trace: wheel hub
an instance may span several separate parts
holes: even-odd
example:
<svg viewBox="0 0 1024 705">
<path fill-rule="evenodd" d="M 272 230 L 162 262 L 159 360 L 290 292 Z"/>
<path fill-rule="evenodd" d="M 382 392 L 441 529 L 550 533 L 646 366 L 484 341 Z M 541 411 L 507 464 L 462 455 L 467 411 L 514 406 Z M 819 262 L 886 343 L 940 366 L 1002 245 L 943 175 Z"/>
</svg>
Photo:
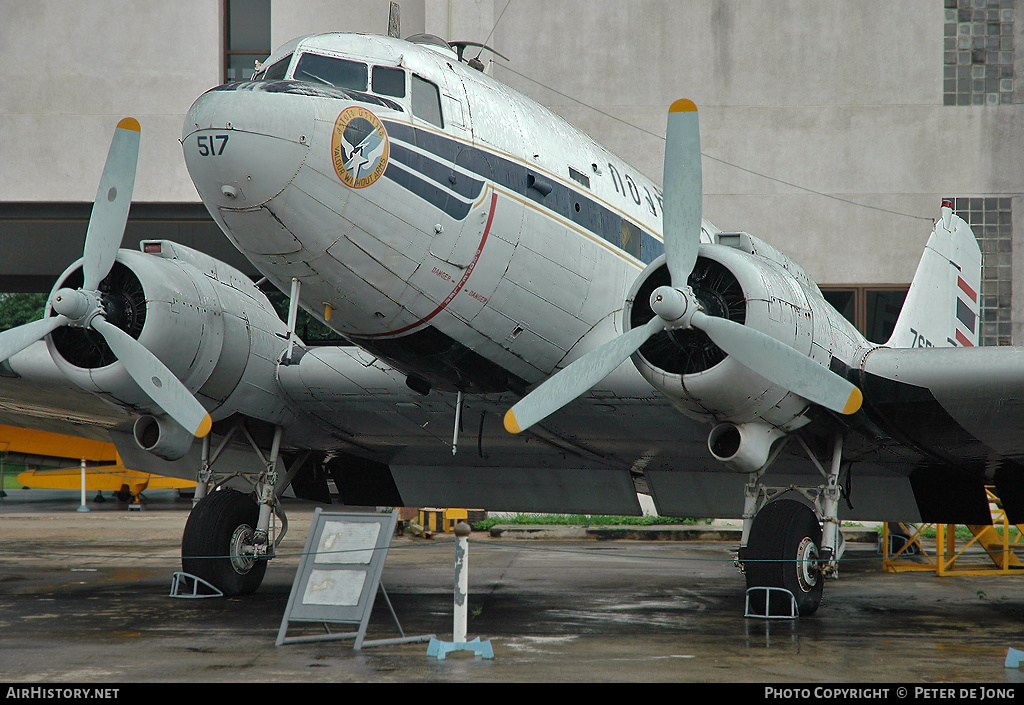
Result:
<svg viewBox="0 0 1024 705">
<path fill-rule="evenodd" d="M 818 547 L 810 537 L 804 537 L 798 547 L 796 562 L 797 581 L 802 591 L 808 592 L 817 584 L 820 578 L 820 571 L 818 565 Z"/>
<path fill-rule="evenodd" d="M 251 527 L 247 524 L 242 524 L 235 529 L 230 542 L 230 561 L 233 569 L 240 574 L 248 573 L 254 567 L 256 560 L 254 555 L 252 538 L 254 533 Z"/>
</svg>

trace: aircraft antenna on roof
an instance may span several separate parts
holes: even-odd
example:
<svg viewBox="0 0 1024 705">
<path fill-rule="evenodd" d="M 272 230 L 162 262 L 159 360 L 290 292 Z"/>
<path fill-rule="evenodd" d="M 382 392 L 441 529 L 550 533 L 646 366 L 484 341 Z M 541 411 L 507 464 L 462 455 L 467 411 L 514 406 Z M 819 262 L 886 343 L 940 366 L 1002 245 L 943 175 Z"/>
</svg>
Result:
<svg viewBox="0 0 1024 705">
<path fill-rule="evenodd" d="M 395 38 L 401 38 L 400 27 L 400 8 L 399 3 L 392 1 L 390 3 L 390 7 L 388 27 L 388 36 Z"/>
<path fill-rule="evenodd" d="M 480 58 L 484 50 L 489 51 L 505 61 L 509 61 L 509 59 L 487 44 L 493 35 L 496 28 L 512 1 L 508 0 L 505 5 L 501 13 L 487 36 L 483 42 L 463 41 L 453 41 L 449 42 L 450 46 L 456 51 L 458 60 L 466 63 L 471 67 L 482 72 L 489 73 L 489 72 Z M 468 47 L 480 47 L 475 57 L 469 58 L 464 58 L 464 53 Z"/>
<path fill-rule="evenodd" d="M 479 58 L 483 51 L 487 50 L 491 52 L 496 56 L 508 62 L 509 59 L 490 46 L 481 43 L 469 41 L 453 41 L 448 44 L 456 51 L 458 60 L 466 63 L 471 67 L 483 72 L 485 69 L 485 65 Z M 467 47 L 480 47 L 480 51 L 477 56 L 469 59 L 464 58 L 464 54 Z"/>
<path fill-rule="evenodd" d="M 492 27 L 492 28 L 482 44 L 479 46 L 486 47 L 487 42 L 490 40 L 497 26 L 500 22 L 509 6 L 511 4 L 511 0 L 507 0 L 506 4 L 498 18 Z M 481 49 L 476 58 L 479 59 L 480 54 L 482 54 L 483 49 Z"/>
</svg>

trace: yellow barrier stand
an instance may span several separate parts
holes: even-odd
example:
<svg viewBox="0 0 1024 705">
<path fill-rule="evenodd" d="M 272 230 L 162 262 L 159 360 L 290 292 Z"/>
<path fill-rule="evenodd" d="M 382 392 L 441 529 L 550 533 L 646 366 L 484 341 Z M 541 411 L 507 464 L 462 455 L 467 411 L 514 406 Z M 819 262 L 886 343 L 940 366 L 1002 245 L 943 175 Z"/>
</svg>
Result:
<svg viewBox="0 0 1024 705">
<path fill-rule="evenodd" d="M 893 552 L 893 536 L 890 532 L 889 526 L 887 522 L 883 527 L 883 571 L 890 572 L 919 571 L 937 569 L 937 564 L 928 554 L 920 540 L 923 534 L 933 524 L 925 524 L 916 527 L 908 524 L 899 523 L 899 527 L 907 534 L 906 540 Z M 911 555 L 920 555 L 925 562 L 908 560 Z"/>
<path fill-rule="evenodd" d="M 916 527 L 899 524 L 910 535 L 904 545 L 894 552 L 888 524 L 883 527 L 883 569 L 888 572 L 897 572 L 915 570 L 935 570 L 938 576 L 1007 574 L 1022 569 L 1024 565 L 1014 551 L 1024 547 L 1019 526 L 1011 526 L 998 498 L 992 488 L 986 488 L 993 518 L 992 525 L 966 525 L 974 536 L 957 550 L 956 524 L 927 524 Z M 920 540 L 923 532 L 933 525 L 936 531 L 934 558 L 928 554 Z M 899 558 L 913 553 L 912 547 L 916 547 L 924 561 L 912 561 Z"/>
<path fill-rule="evenodd" d="M 426 531 L 434 533 L 452 533 L 456 525 L 461 521 L 469 523 L 481 520 L 486 518 L 486 512 L 482 510 L 473 510 L 462 508 L 421 508 L 418 512 L 418 524 Z"/>
</svg>

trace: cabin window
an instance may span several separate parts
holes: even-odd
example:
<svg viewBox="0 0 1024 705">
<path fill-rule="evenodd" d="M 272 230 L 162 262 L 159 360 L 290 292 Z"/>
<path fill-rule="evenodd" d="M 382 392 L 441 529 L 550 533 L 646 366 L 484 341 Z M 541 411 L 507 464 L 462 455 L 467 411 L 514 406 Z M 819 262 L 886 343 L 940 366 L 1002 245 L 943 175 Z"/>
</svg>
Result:
<svg viewBox="0 0 1024 705">
<path fill-rule="evenodd" d="M 639 259 L 641 254 L 641 242 L 642 238 L 640 229 L 636 225 L 623 218 L 621 232 L 621 246 L 624 251 L 633 256 Z"/>
<path fill-rule="evenodd" d="M 440 95 L 437 85 L 413 74 L 411 83 L 412 91 L 412 111 L 415 116 L 443 129 L 443 124 L 441 110 Z"/>
<path fill-rule="evenodd" d="M 590 187 L 590 181 L 587 175 L 569 166 L 568 169 L 570 177 L 571 178 L 578 183 L 589 189 Z"/>
<path fill-rule="evenodd" d="M 291 54 L 286 57 L 276 62 L 265 70 L 254 77 L 255 81 L 272 81 L 285 79 L 292 56 Z"/>
<path fill-rule="evenodd" d="M 303 53 L 299 60 L 294 73 L 295 80 L 326 84 L 342 88 L 366 91 L 368 82 L 368 69 L 367 64 L 336 58 L 307 53 Z"/>
<path fill-rule="evenodd" d="M 405 73 L 402 69 L 374 66 L 372 74 L 372 91 L 378 94 L 402 98 L 406 96 Z"/>
</svg>

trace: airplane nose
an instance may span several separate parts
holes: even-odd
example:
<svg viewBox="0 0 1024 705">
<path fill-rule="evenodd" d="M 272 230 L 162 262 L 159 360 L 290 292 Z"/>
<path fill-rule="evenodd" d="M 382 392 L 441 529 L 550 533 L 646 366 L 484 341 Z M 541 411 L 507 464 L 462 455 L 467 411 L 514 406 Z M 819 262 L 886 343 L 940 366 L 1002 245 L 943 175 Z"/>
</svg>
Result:
<svg viewBox="0 0 1024 705">
<path fill-rule="evenodd" d="M 187 168 L 200 195 L 208 207 L 243 209 L 260 206 L 281 193 L 294 178 L 306 157 L 314 125 L 314 112 L 302 96 L 269 93 L 259 90 L 259 84 L 228 84 L 211 90 L 195 101 L 186 116 L 183 127 L 182 145 Z"/>
</svg>

